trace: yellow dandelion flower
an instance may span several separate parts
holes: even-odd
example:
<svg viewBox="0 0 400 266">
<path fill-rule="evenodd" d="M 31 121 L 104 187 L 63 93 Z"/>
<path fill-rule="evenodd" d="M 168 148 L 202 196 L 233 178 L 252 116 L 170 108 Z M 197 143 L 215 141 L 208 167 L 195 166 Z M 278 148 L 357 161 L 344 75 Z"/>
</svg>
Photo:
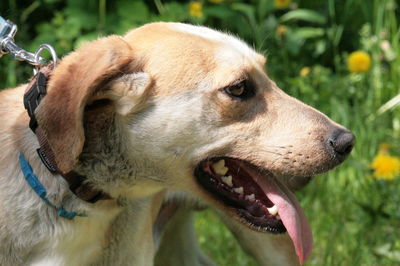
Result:
<svg viewBox="0 0 400 266">
<path fill-rule="evenodd" d="M 305 76 L 309 75 L 310 71 L 311 73 L 311 68 L 309 67 L 303 67 L 300 71 L 299 73 L 301 77 L 305 77 Z"/>
<path fill-rule="evenodd" d="M 220 3 L 221 3 L 225 0 L 209 0 L 209 2 L 217 4 Z"/>
<path fill-rule="evenodd" d="M 274 0 L 274 4 L 275 8 L 280 9 L 284 9 L 288 7 L 290 6 L 288 5 L 290 5 L 292 1 L 290 0 Z"/>
<path fill-rule="evenodd" d="M 277 35 L 281 37 L 285 35 L 287 30 L 287 27 L 283 25 L 279 25 L 276 29 L 276 31 Z"/>
<path fill-rule="evenodd" d="M 202 8 L 203 6 L 201 2 L 195 1 L 193 1 L 189 3 L 189 12 L 190 16 L 194 17 L 198 17 L 199 18 L 203 17 L 203 13 Z"/>
<path fill-rule="evenodd" d="M 389 154 L 389 145 L 387 144 L 381 144 L 377 154 L 373 160 L 370 166 L 374 171 L 373 176 L 378 179 L 391 180 L 395 178 L 396 176 L 400 176 L 400 158 Z"/>
<path fill-rule="evenodd" d="M 355 51 L 349 55 L 347 62 L 347 65 L 350 72 L 357 73 L 366 72 L 370 69 L 371 63 L 371 59 L 370 55 L 365 52 L 361 51 Z"/>
</svg>

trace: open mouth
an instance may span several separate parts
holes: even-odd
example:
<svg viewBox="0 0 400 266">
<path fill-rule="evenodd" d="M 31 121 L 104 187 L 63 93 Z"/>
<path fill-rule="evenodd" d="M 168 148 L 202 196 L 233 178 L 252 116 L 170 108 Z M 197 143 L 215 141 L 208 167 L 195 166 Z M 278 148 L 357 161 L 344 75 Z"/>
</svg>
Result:
<svg viewBox="0 0 400 266">
<path fill-rule="evenodd" d="M 303 212 L 294 194 L 282 184 L 277 181 L 272 173 L 264 169 L 258 167 L 246 161 L 227 157 L 218 157 L 204 160 L 198 164 L 194 173 L 200 185 L 213 196 L 213 198 L 221 202 L 243 223 L 254 230 L 273 233 L 283 233 L 287 231 L 294 245 L 301 264 L 309 255 L 312 248 L 312 236 L 310 228 Z"/>
</svg>

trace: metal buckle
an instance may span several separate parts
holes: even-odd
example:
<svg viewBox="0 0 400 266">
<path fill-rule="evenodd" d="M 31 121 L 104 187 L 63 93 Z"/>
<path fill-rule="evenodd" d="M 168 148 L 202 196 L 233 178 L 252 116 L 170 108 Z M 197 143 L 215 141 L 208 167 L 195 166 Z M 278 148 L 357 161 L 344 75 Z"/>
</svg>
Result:
<svg viewBox="0 0 400 266">
<path fill-rule="evenodd" d="M 39 56 L 44 50 L 48 50 L 51 55 L 54 68 L 57 63 L 57 56 L 55 51 L 53 47 L 48 44 L 44 44 L 40 45 L 38 49 L 33 53 L 27 51 L 21 48 L 14 43 L 14 37 L 17 31 L 17 26 L 9 20 L 6 20 L 0 16 L 0 58 L 5 54 L 9 53 L 16 59 L 20 61 L 25 61 L 37 68 L 33 71 L 36 72 L 38 68 L 42 67 L 48 63 L 46 59 Z"/>
</svg>

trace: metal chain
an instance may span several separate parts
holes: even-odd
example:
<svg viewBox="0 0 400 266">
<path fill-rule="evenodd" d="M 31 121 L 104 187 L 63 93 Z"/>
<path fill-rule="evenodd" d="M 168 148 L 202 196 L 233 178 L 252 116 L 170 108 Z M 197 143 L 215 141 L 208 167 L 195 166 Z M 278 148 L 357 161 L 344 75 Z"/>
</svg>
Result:
<svg viewBox="0 0 400 266">
<path fill-rule="evenodd" d="M 33 53 L 27 51 L 16 45 L 14 41 L 14 37 L 16 33 L 18 28 L 14 23 L 9 20 L 5 20 L 4 18 L 0 16 L 0 58 L 5 54 L 10 54 L 17 60 L 21 61 L 25 61 L 32 65 L 37 69 L 49 63 L 46 59 L 40 56 L 43 51 L 47 50 L 50 52 L 54 66 L 57 64 L 57 56 L 55 51 L 53 47 L 48 44 L 44 44 L 40 45 L 38 49 Z"/>
</svg>

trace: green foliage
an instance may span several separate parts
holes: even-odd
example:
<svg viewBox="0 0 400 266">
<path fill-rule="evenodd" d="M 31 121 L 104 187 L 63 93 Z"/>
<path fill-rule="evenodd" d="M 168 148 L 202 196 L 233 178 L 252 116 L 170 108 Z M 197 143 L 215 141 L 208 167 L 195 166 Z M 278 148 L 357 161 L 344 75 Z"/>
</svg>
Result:
<svg viewBox="0 0 400 266">
<path fill-rule="evenodd" d="M 400 112 L 398 95 L 400 91 L 400 32 L 399 28 L 400 6 L 395 0 L 328 0 L 324 1 L 304 0 L 295 1 L 286 9 L 275 9 L 273 0 L 248 0 L 202 1 L 202 16 L 190 16 L 190 4 L 186 1 L 144 1 L 122 0 L 111 1 L 51 0 L 21 1 L 9 0 L 0 2 L 0 15 L 17 23 L 20 29 L 16 36 L 16 42 L 32 52 L 42 43 L 49 43 L 54 46 L 60 56 L 66 54 L 84 42 L 108 34 L 123 34 L 130 29 L 152 21 L 177 21 L 206 25 L 236 34 L 268 56 L 268 73 L 286 92 L 319 109 L 339 123 L 351 129 L 357 137 L 357 144 L 350 158 L 336 170 L 318 177 L 298 195 L 313 228 L 315 239 L 315 249 L 311 258 L 305 265 L 394 265 L 399 263 L 400 240 L 400 178 L 390 182 L 374 179 L 368 168 L 379 144 L 383 142 L 390 143 L 395 153 L 400 151 Z M 256 265 L 239 248 L 231 235 L 209 211 L 198 214 L 196 225 L 201 245 L 220 265 Z M 13 87 L 31 77 L 31 67 L 24 63 L 14 61 L 9 55 L 0 59 L 0 88 Z M 349 53 L 360 49 L 372 57 L 372 66 L 367 73 L 350 73 L 346 65 Z"/>
<path fill-rule="evenodd" d="M 281 16 L 279 20 L 281 24 L 290 21 L 302 21 L 323 25 L 326 23 L 326 18 L 320 14 L 315 11 L 306 9 L 297 9 L 290 11 Z"/>
</svg>

